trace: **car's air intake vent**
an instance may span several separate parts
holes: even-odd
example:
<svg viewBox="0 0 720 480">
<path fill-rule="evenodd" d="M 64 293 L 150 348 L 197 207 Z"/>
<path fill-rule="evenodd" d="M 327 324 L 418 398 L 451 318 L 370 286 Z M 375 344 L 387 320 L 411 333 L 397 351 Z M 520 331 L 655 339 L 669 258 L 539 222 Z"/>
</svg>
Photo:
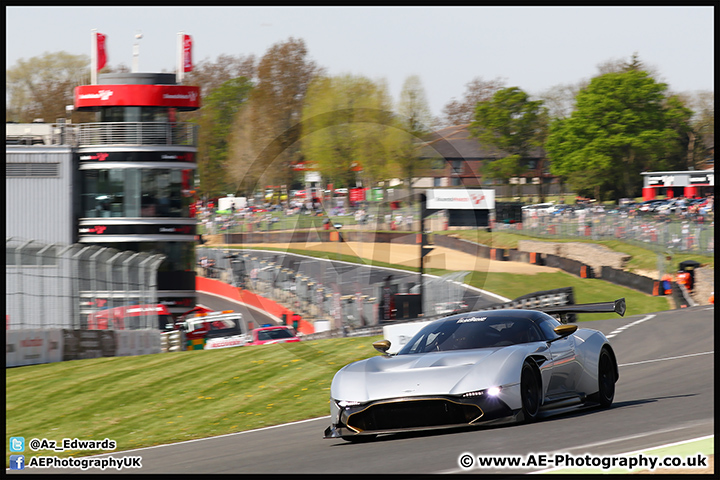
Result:
<svg viewBox="0 0 720 480">
<path fill-rule="evenodd" d="M 458 425 L 468 425 L 483 415 L 482 411 L 478 406 L 470 404 L 460 404 L 440 399 L 434 400 L 424 400 L 375 404 L 364 410 L 351 415 L 348 420 L 348 426 L 363 430 L 385 430 Z"/>
</svg>

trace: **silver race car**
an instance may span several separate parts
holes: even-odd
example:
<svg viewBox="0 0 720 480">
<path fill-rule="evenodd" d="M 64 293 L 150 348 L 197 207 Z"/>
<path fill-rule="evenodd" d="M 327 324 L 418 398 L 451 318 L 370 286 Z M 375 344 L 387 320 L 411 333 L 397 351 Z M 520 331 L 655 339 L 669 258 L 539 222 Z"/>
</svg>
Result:
<svg viewBox="0 0 720 480">
<path fill-rule="evenodd" d="M 336 373 L 331 386 L 331 425 L 324 431 L 324 438 L 341 438 L 351 441 L 365 440 L 380 434 L 517 421 L 533 422 L 546 412 L 556 409 L 593 404 L 608 408 L 613 402 L 618 374 L 617 360 L 608 340 L 601 332 L 561 323 L 552 316 L 588 312 L 613 312 L 625 315 L 625 298 L 616 301 L 533 310 L 508 309 L 468 312 L 440 319 L 425 326 L 395 354 L 389 356 L 390 341 L 384 340 L 372 344 L 382 355 L 349 364 Z"/>
</svg>

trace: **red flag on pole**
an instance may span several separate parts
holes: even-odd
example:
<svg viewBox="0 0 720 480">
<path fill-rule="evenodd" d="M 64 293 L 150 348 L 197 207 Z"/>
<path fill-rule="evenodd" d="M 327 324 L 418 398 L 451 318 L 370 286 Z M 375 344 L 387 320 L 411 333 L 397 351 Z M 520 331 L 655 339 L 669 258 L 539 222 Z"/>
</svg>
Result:
<svg viewBox="0 0 720 480">
<path fill-rule="evenodd" d="M 96 67 L 99 72 L 106 64 L 107 56 L 105 46 L 106 36 L 100 33 L 96 33 L 97 41 L 97 65 Z"/>
<path fill-rule="evenodd" d="M 184 35 L 183 44 L 183 72 L 191 72 L 193 67 L 192 62 L 192 39 L 190 35 Z"/>
</svg>

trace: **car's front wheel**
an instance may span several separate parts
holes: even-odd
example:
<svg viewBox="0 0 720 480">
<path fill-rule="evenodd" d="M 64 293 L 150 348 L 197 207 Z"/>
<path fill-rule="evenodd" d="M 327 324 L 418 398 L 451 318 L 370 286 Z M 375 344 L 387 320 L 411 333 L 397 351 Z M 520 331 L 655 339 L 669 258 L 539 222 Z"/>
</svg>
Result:
<svg viewBox="0 0 720 480">
<path fill-rule="evenodd" d="M 538 373 L 531 363 L 526 361 L 523 365 L 521 373 L 521 380 L 520 384 L 521 390 L 521 398 L 523 418 L 524 422 L 532 422 L 538 419 L 540 409 L 541 399 L 541 385 Z"/>
</svg>

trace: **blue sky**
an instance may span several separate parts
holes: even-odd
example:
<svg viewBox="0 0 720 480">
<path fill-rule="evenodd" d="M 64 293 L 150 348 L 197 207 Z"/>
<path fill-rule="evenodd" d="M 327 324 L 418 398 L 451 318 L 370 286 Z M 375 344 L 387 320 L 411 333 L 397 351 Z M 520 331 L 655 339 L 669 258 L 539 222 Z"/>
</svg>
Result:
<svg viewBox="0 0 720 480">
<path fill-rule="evenodd" d="M 349 73 L 387 81 L 392 95 L 397 100 L 405 78 L 413 74 L 421 78 L 432 113 L 438 116 L 449 100 L 462 98 L 467 83 L 479 76 L 485 79 L 504 78 L 508 86 L 517 86 L 533 95 L 558 84 L 573 84 L 597 74 L 597 64 L 614 59 L 627 59 L 635 52 L 676 92 L 714 90 L 714 7 L 134 7 L 6 7 L 6 69 L 20 60 L 60 50 L 75 54 L 90 54 L 91 28 L 107 35 L 109 64 L 131 66 L 135 34 L 141 31 L 139 69 L 143 72 L 175 71 L 176 35 L 182 30 L 194 38 L 194 60 L 215 59 L 221 54 L 263 56 L 272 45 L 294 37 L 305 40 L 311 58 L 332 75 Z"/>
</svg>

